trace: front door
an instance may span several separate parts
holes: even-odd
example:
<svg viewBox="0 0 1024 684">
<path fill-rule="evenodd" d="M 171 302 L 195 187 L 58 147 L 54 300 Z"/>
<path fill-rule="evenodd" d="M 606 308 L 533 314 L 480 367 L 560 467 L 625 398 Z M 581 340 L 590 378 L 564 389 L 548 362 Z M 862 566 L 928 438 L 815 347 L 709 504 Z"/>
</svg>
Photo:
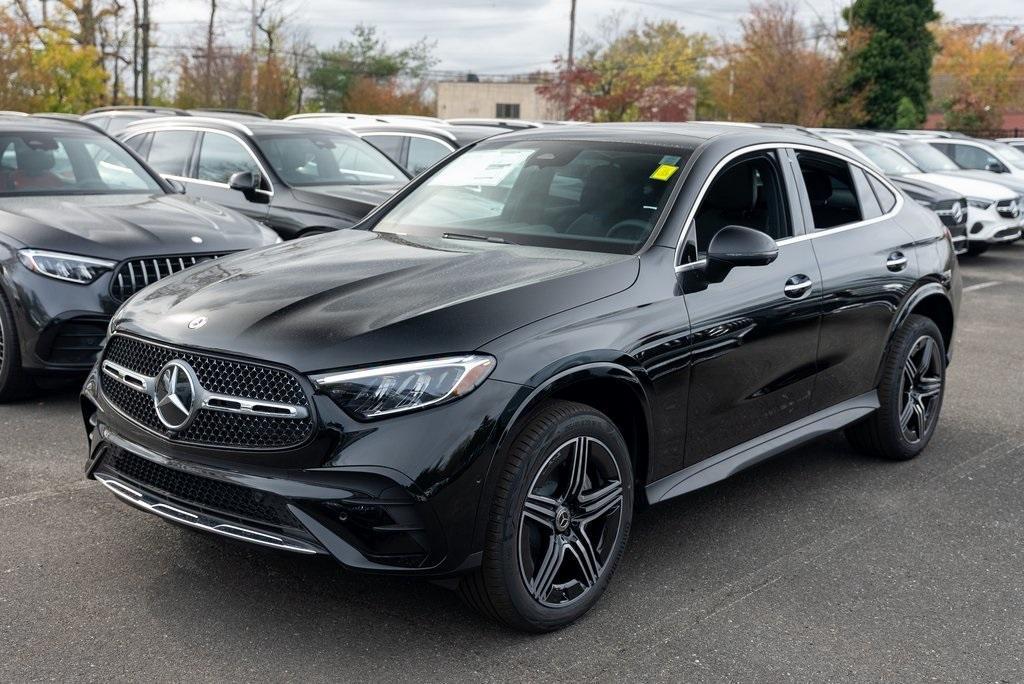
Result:
<svg viewBox="0 0 1024 684">
<path fill-rule="evenodd" d="M 765 232 L 779 243 L 779 257 L 767 266 L 734 268 L 723 281 L 683 294 L 691 322 L 691 380 L 687 414 L 686 464 L 695 463 L 800 419 L 811 413 L 821 308 L 821 278 L 810 241 L 803 239 L 793 227 L 803 222 L 791 212 L 796 202 L 791 184 L 787 187 L 777 151 L 760 151 L 736 158 L 717 175 L 703 198 L 689 229 L 687 251 L 696 258 L 693 269 L 697 272 L 713 235 L 727 225 L 740 225 Z"/>
<path fill-rule="evenodd" d="M 269 209 L 268 179 L 262 178 L 262 191 L 247 192 L 231 189 L 229 185 L 230 176 L 238 172 L 248 172 L 263 175 L 261 168 L 248 148 L 236 138 L 219 132 L 207 131 L 201 133 L 195 161 L 187 178 L 183 180 L 188 193 L 238 211 L 256 220 L 262 220 L 267 217 Z"/>
</svg>

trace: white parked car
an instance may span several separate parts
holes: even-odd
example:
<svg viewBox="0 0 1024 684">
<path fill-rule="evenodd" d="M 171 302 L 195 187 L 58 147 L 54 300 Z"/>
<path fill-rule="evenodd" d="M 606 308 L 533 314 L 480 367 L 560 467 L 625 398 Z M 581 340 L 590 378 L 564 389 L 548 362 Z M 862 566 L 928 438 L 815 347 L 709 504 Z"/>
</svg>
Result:
<svg viewBox="0 0 1024 684">
<path fill-rule="evenodd" d="M 1024 152 L 1024 138 L 1015 137 L 1017 138 L 1001 138 L 997 139 L 997 142 L 1005 143 L 1018 150 Z"/>
<path fill-rule="evenodd" d="M 990 140 L 951 138 L 929 139 L 928 143 L 950 158 L 961 168 L 989 172 L 1001 175 L 1005 174 L 1010 177 L 1024 181 L 1024 152 L 1009 144 Z"/>
<path fill-rule="evenodd" d="M 883 155 L 885 150 L 895 152 L 915 170 L 911 173 L 906 165 L 892 172 L 914 179 L 922 180 L 954 191 L 968 198 L 968 254 L 977 255 L 987 250 L 991 245 L 1016 241 L 1022 236 L 1022 209 L 1024 202 L 1017 192 L 999 183 L 982 180 L 962 174 L 956 164 L 930 144 L 911 137 L 901 140 L 891 137 L 847 138 L 848 142 L 856 147 L 888 174 L 895 162 Z"/>
</svg>

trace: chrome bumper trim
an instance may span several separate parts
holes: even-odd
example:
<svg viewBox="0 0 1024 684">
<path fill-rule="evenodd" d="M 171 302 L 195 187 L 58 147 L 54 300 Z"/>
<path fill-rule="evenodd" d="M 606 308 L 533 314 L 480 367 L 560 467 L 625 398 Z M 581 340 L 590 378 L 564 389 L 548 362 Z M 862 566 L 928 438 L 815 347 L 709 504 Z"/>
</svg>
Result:
<svg viewBox="0 0 1024 684">
<path fill-rule="evenodd" d="M 95 478 L 119 498 L 146 511 L 176 522 L 217 534 L 248 542 L 273 548 L 307 554 L 324 553 L 315 547 L 297 540 L 286 539 L 234 523 L 223 522 L 203 513 L 190 511 L 177 505 L 170 505 L 149 494 L 141 492 L 105 473 L 96 473 Z"/>
</svg>

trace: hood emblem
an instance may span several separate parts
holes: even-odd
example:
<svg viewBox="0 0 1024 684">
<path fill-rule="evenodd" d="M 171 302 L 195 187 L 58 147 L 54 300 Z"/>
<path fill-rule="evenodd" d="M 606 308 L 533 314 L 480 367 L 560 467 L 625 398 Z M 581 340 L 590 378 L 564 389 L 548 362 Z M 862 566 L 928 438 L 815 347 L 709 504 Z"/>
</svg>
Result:
<svg viewBox="0 0 1024 684">
<path fill-rule="evenodd" d="M 196 244 L 201 244 L 203 243 L 203 239 L 201 237 L 197 236 L 191 236 L 191 241 Z"/>
<path fill-rule="evenodd" d="M 205 316 L 200 316 L 191 320 L 187 325 L 188 329 L 194 330 L 205 326 L 208 320 Z"/>
<path fill-rule="evenodd" d="M 180 431 L 190 423 L 196 413 L 197 381 L 194 371 L 185 361 L 176 359 L 166 364 L 159 373 L 153 387 L 152 396 L 157 417 L 164 426 L 173 431 Z"/>
</svg>

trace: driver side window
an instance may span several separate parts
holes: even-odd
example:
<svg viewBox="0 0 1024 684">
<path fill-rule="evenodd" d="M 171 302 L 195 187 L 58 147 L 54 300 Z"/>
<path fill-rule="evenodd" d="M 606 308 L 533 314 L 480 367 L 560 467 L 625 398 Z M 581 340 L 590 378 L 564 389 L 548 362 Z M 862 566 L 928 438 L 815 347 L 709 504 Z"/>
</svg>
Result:
<svg viewBox="0 0 1024 684">
<path fill-rule="evenodd" d="M 733 224 L 758 230 L 777 240 L 792 236 L 777 157 L 774 152 L 758 152 L 739 157 L 717 175 L 704 196 L 694 218 L 694 228 L 699 259 L 704 257 L 713 238 L 722 229 Z"/>
</svg>

